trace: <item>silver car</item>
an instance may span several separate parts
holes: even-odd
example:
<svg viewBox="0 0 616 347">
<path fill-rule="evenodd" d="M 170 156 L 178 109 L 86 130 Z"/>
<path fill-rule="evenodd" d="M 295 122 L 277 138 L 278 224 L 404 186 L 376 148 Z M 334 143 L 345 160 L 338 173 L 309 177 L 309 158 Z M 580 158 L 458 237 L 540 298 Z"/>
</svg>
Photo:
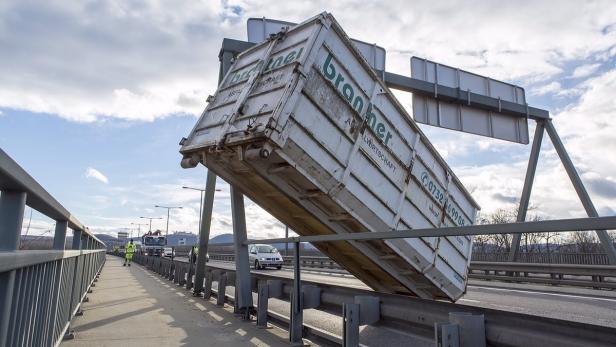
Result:
<svg viewBox="0 0 616 347">
<path fill-rule="evenodd" d="M 283 258 L 275 247 L 265 244 L 254 244 L 248 246 L 250 263 L 254 266 L 255 269 L 264 269 L 269 266 L 270 267 L 276 267 L 277 269 L 281 269 L 283 262 Z"/>
<path fill-rule="evenodd" d="M 165 257 L 169 257 L 171 258 L 175 257 L 175 250 L 171 247 L 164 247 L 163 252 Z"/>
</svg>

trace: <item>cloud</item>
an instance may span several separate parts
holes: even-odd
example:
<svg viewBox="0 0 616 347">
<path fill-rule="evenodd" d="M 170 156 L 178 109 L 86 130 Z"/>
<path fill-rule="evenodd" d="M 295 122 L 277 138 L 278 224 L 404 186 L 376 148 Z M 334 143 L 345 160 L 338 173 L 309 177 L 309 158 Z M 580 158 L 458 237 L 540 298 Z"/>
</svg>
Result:
<svg viewBox="0 0 616 347">
<path fill-rule="evenodd" d="M 245 20 L 250 17 L 267 17 L 299 22 L 325 9 L 332 12 L 351 36 L 384 46 L 388 50 L 387 69 L 408 75 L 411 54 L 516 83 L 542 82 L 562 73 L 566 64 L 609 52 L 616 40 L 616 30 L 611 29 L 616 21 L 616 3 L 609 1 L 588 2 L 582 5 L 575 1 L 561 3 L 557 12 L 550 1 L 537 1 L 524 7 L 514 3 L 442 1 L 392 1 L 385 6 L 379 1 L 332 1 L 319 0 L 303 3 L 268 0 L 224 1 L 175 1 L 172 8 L 153 1 L 126 2 L 119 1 L 69 3 L 60 1 L 37 2 L 13 0 L 0 4 L 0 46 L 12 53 L 0 55 L 0 107 L 55 114 L 74 121 L 89 122 L 110 118 L 137 121 L 148 121 L 179 114 L 198 115 L 204 106 L 206 97 L 216 89 L 218 69 L 217 55 L 223 37 L 245 39 Z M 542 13 L 542 21 L 534 20 L 536 13 Z M 558 27 L 558 40 L 553 37 L 554 29 Z"/>
<path fill-rule="evenodd" d="M 106 184 L 110 183 L 109 182 L 108 178 L 102 173 L 96 169 L 91 167 L 90 167 L 86 169 L 85 176 L 88 178 L 92 178 Z M 105 197 L 97 196 L 98 200 L 105 199 Z"/>
<path fill-rule="evenodd" d="M 531 94 L 539 96 L 544 95 L 550 93 L 555 93 L 560 91 L 562 87 L 560 83 L 554 81 L 548 84 L 543 85 L 532 89 Z"/>
<path fill-rule="evenodd" d="M 611 199 L 616 199 L 616 181 L 608 178 L 604 179 L 600 178 L 594 178 L 596 179 L 588 180 L 588 183 L 591 191 L 603 197 Z"/>
<path fill-rule="evenodd" d="M 198 115 L 205 104 L 204 99 L 217 88 L 218 52 L 223 37 L 245 39 L 245 20 L 250 17 L 267 17 L 299 22 L 325 9 L 333 13 L 350 36 L 387 48 L 387 71 L 408 75 L 410 57 L 415 55 L 516 84 L 533 85 L 528 99 L 552 94 L 571 97 L 560 111 L 553 112 L 554 123 L 591 193 L 599 211 L 611 211 L 615 203 L 611 186 L 616 165 L 616 129 L 611 119 L 615 113 L 616 70 L 602 71 L 595 61 L 608 61 L 616 55 L 616 3 L 612 1 L 562 2 L 556 12 L 552 1 L 537 1 L 521 6 L 516 3 L 435 1 L 391 1 L 386 7 L 377 1 L 331 1 L 291 2 L 246 0 L 242 1 L 175 1 L 172 9 L 153 1 L 85 3 L 6 1 L 0 2 L 0 45 L 12 54 L 0 54 L 0 107 L 56 114 L 71 121 L 90 122 L 112 119 L 150 121 L 179 114 Z M 521 191 L 530 147 L 422 126 L 428 137 L 444 156 L 487 213 L 500 207 L 513 206 Z M 145 175 L 143 181 L 133 186 L 105 186 L 105 194 L 91 194 L 100 204 L 91 208 L 104 209 L 116 205 L 135 216 L 160 214 L 152 208 L 153 202 L 183 205 L 184 209 L 171 211 L 170 230 L 198 231 L 199 193 L 179 189 L 183 185 L 201 185 L 202 181 L 175 180 L 150 182 Z M 552 217 L 580 216 L 585 213 L 546 136 L 531 200 L 545 215 Z M 246 199 L 247 223 L 251 237 L 283 233 L 283 225 L 253 203 Z M 220 180 L 213 213 L 212 236 L 232 230 L 228 186 Z M 118 210 L 89 210 L 92 214 L 86 217 L 102 230 L 129 226 L 133 216 L 105 218 Z M 108 179 L 96 169 L 88 168 L 86 176 L 108 184 Z M 405 106 L 410 106 L 410 94 L 395 92 Z M 580 78 L 572 88 L 567 85 L 566 76 Z M 536 13 L 542 13 L 542 20 L 536 20 Z"/>
<path fill-rule="evenodd" d="M 570 78 L 580 78 L 587 77 L 596 72 L 601 65 L 601 64 L 596 63 L 594 64 L 588 64 L 579 66 L 575 68 Z"/>
</svg>

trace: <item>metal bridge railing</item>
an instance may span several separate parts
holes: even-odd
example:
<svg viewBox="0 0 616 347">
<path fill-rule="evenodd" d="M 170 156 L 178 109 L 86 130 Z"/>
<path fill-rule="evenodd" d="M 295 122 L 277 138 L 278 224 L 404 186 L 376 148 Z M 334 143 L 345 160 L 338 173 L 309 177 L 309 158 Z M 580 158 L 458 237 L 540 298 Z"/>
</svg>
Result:
<svg viewBox="0 0 616 347">
<path fill-rule="evenodd" d="M 65 336 L 71 338 L 70 324 L 71 318 L 80 313 L 80 306 L 87 293 L 94 284 L 105 261 L 104 243 L 97 238 L 46 191 L 26 172 L 4 152 L 0 149 L 0 346 L 57 346 Z M 19 250 L 23 217 L 26 204 L 56 221 L 53 250 Z M 65 250 L 65 240 L 68 227 L 73 230 L 72 250 Z"/>
<path fill-rule="evenodd" d="M 455 313 L 470 317 L 479 316 L 486 329 L 478 333 L 485 334 L 486 346 L 521 346 L 528 347 L 557 346 L 613 346 L 614 332 L 612 328 L 524 314 L 422 299 L 400 295 L 375 292 L 371 290 L 302 279 L 302 294 L 304 306 L 338 316 L 342 321 L 343 330 L 341 335 L 326 331 L 302 322 L 300 326 L 303 336 L 324 344 L 349 346 L 349 328 L 359 331 L 359 325 L 376 325 L 394 330 L 404 329 L 405 333 L 426 339 L 434 338 L 437 323 L 446 321 Z M 202 283 L 196 283 L 195 266 L 185 259 L 175 259 L 135 254 L 134 261 L 188 291 L 200 285 L 204 300 L 215 299 L 218 306 L 222 306 L 226 303 L 233 305 L 234 313 L 240 313 L 237 282 L 238 276 L 236 269 L 223 264 L 207 263 Z M 289 316 L 269 309 L 268 300 L 272 298 L 292 303 L 295 288 L 294 279 L 274 272 L 254 271 L 250 273 L 250 291 L 257 294 L 256 321 L 258 327 L 267 327 L 268 321 L 289 329 L 293 328 L 293 314 L 289 311 Z M 351 323 L 348 318 L 348 308 L 351 303 L 361 303 L 361 314 Z M 233 296 L 226 293 L 228 286 L 235 287 Z M 226 260 L 230 259 L 230 255 L 220 255 Z M 210 254 L 211 259 L 218 259 L 216 255 Z"/>
</svg>

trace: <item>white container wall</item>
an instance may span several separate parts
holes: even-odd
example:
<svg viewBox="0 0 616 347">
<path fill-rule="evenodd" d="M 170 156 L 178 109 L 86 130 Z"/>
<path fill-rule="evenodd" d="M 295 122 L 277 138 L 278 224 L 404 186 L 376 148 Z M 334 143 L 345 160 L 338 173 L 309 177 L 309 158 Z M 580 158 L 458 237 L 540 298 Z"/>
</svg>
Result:
<svg viewBox="0 0 616 347">
<path fill-rule="evenodd" d="M 331 15 L 324 13 L 298 25 L 278 39 L 266 41 L 240 54 L 181 149 L 185 158 L 197 159 L 301 235 L 382 231 L 472 224 L 479 207 L 411 118 L 369 66 Z M 472 243 L 470 237 L 443 237 L 359 242 L 334 242 L 314 245 L 375 290 L 416 295 L 423 298 L 444 298 L 456 301 L 465 291 Z"/>
</svg>

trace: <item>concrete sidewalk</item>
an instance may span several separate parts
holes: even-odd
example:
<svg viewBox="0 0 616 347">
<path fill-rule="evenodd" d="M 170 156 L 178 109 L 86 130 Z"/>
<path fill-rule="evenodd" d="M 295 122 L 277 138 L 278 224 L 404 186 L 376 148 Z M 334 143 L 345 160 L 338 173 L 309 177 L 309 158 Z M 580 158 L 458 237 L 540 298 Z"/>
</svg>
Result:
<svg viewBox="0 0 616 347">
<path fill-rule="evenodd" d="M 135 264 L 130 267 L 123 267 L 120 258 L 108 256 L 100 278 L 89 297 L 90 301 L 82 306 L 85 315 L 73 319 L 72 328 L 75 332 L 75 339 L 63 342 L 61 346 L 142 346 L 146 345 L 159 346 L 288 346 L 287 333 L 277 328 L 267 329 L 257 329 L 254 323 L 243 322 L 234 316 L 231 307 L 220 308 L 212 301 L 191 297 L 190 292 L 165 280 Z"/>
</svg>

